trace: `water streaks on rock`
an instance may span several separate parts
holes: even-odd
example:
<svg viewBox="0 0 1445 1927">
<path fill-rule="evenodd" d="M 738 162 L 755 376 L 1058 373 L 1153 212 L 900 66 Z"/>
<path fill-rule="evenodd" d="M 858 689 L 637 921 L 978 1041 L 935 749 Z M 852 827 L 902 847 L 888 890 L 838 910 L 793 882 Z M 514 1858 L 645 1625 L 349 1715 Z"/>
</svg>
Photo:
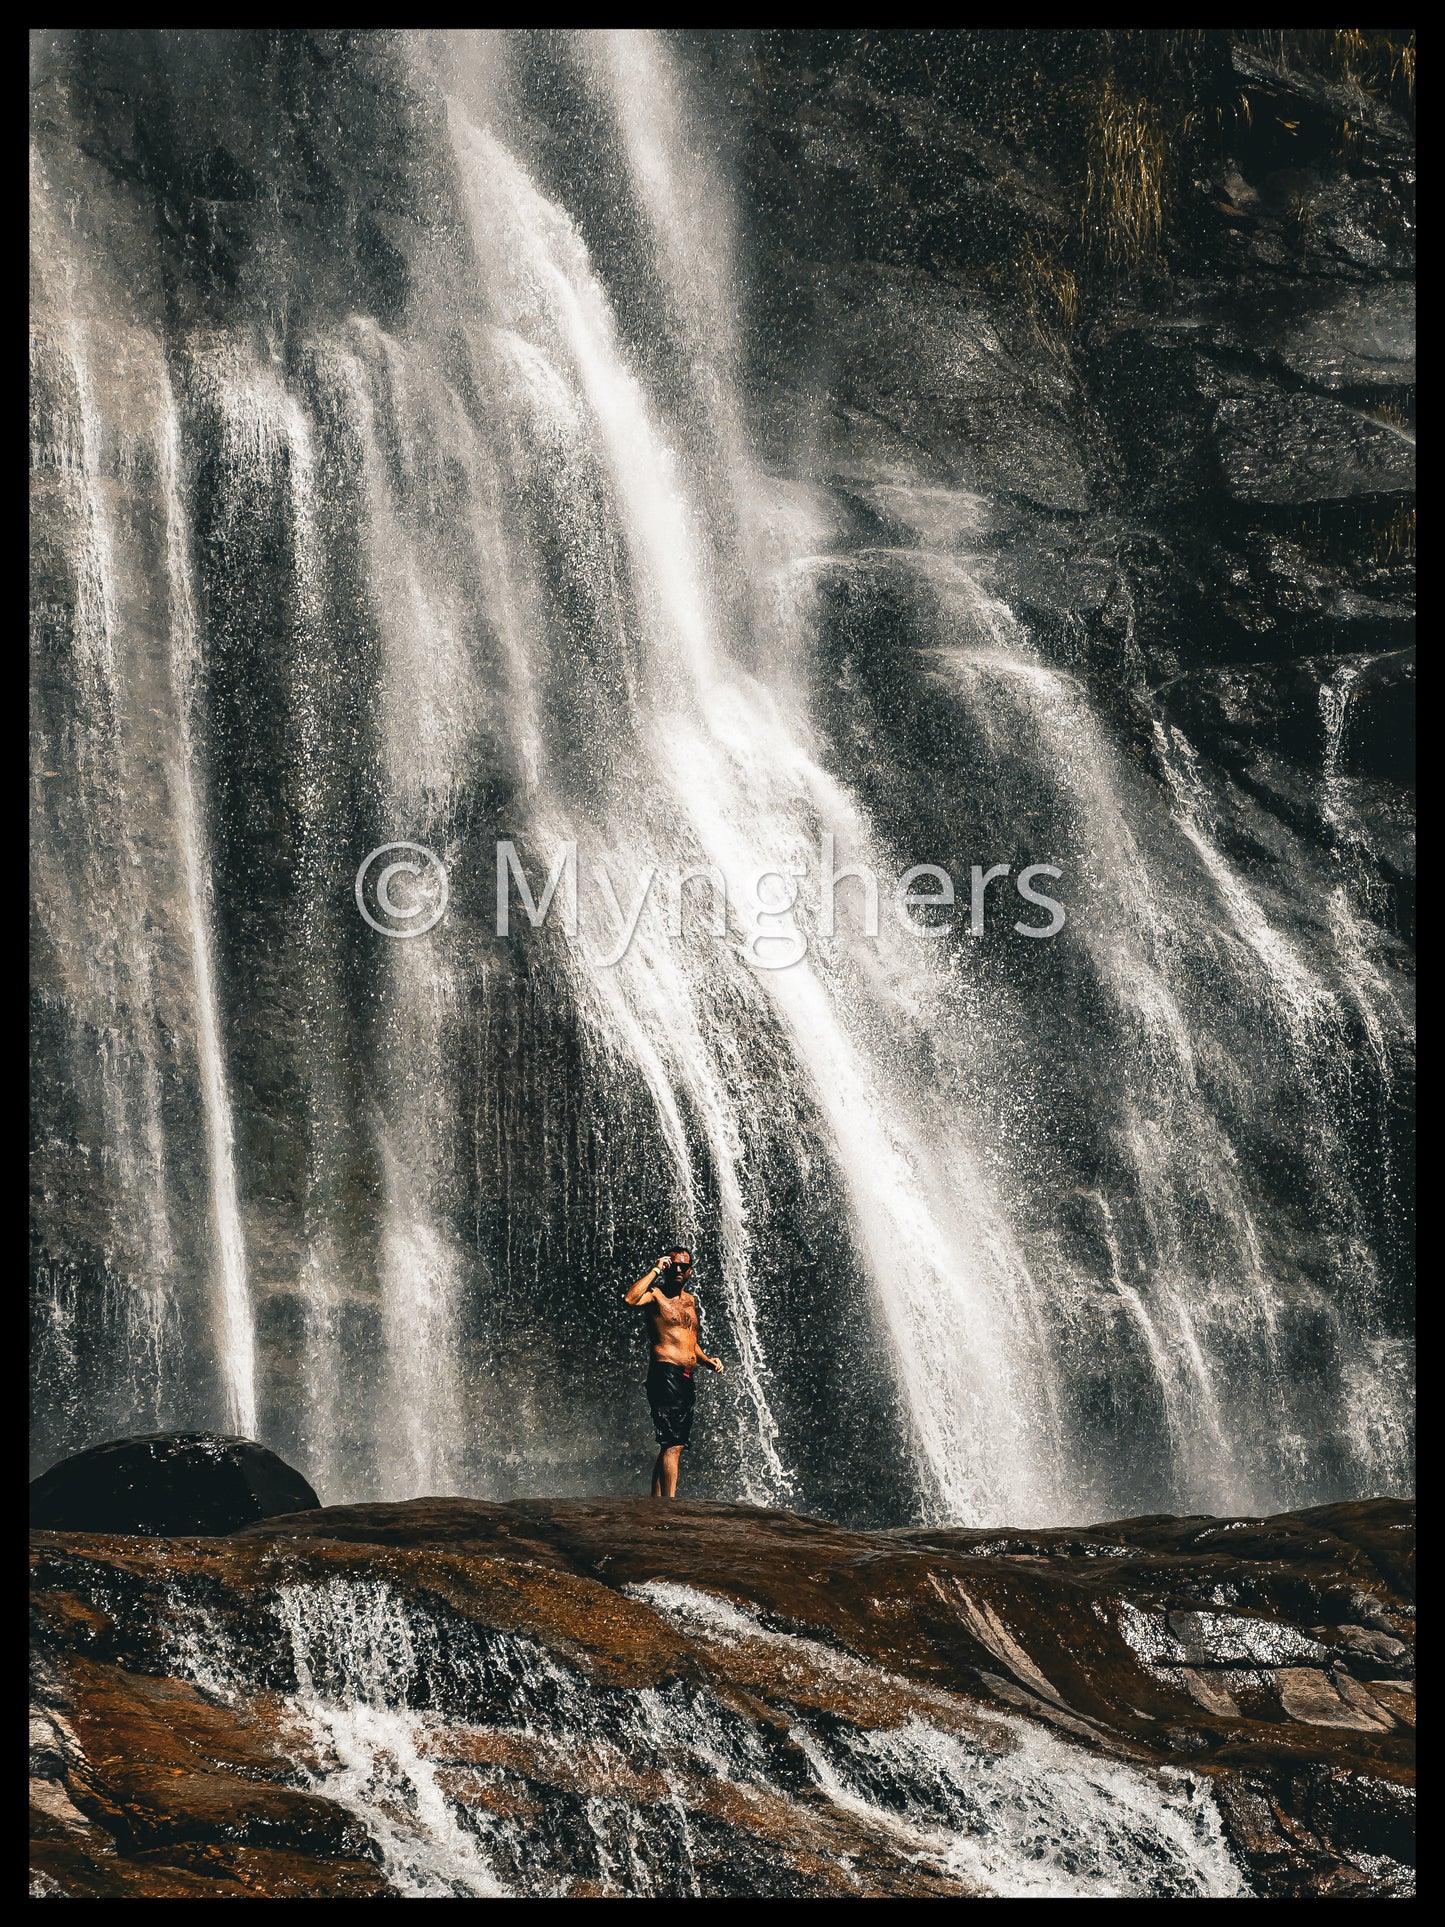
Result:
<svg viewBox="0 0 1445 1927">
<path fill-rule="evenodd" d="M 53 1893 L 482 1894 L 1100 1895 L 1385 1894 L 1407 1882 L 1411 1771 L 1411 1508 L 1385 1500 L 1263 1520 L 1153 1519 L 1047 1533 L 856 1533 L 793 1514 L 722 1504 L 618 1499 L 487 1503 L 453 1500 L 323 1509 L 205 1540 L 35 1534 L 37 1677 L 32 1734 L 37 1866 Z M 1360 1663 L 1358 1627 L 1320 1624 L 1327 1600 L 1353 1594 L 1371 1599 L 1396 1675 Z"/>
</svg>

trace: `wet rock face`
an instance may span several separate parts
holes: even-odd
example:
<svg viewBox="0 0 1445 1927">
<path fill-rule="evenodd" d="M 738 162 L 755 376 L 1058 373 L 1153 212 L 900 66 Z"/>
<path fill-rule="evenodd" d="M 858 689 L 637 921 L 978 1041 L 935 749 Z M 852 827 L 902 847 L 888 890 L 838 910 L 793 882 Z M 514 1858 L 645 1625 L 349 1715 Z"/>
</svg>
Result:
<svg viewBox="0 0 1445 1927">
<path fill-rule="evenodd" d="M 33 1892 L 50 1897 L 886 1896 L 1379 1897 L 1408 1890 L 1413 1794 L 1413 1508 L 1385 1499 L 1268 1519 L 1150 1518 L 1068 1531 L 846 1531 L 802 1516 L 720 1504 L 619 1499 L 487 1504 L 458 1500 L 327 1508 L 206 1541 L 41 1533 L 34 1540 L 37 1664 L 32 1729 Z"/>
<path fill-rule="evenodd" d="M 789 448 L 800 395 L 813 398 L 819 471 L 845 483 L 881 472 L 983 493 L 1010 510 L 989 533 L 998 584 L 1046 644 L 1081 662 L 1102 699 L 1126 684 L 1128 707 L 1153 711 L 1151 689 L 1181 668 L 1347 650 L 1335 598 L 1357 598 L 1356 620 L 1406 615 L 1413 593 L 1414 386 L 1413 135 L 1391 86 L 1329 70 L 1328 49 L 1211 30 L 1190 55 L 1161 35 L 1005 31 L 940 41 L 923 33 L 767 33 L 715 64 L 735 106 L 757 259 L 759 387 L 783 449 Z M 1159 131 L 1161 220 L 1148 258 L 1108 265 L 1106 213 L 1079 203 L 1091 131 L 1080 104 L 1098 99 L 1107 78 Z M 1290 541 L 1317 591 L 1284 609 L 1260 549 Z M 1068 563 L 1082 552 L 1095 565 L 1080 576 Z"/>
<path fill-rule="evenodd" d="M 108 1442 L 56 1464 L 30 1483 L 31 1524 L 38 1529 L 152 1535 L 225 1534 L 268 1517 L 315 1508 L 320 1501 L 308 1482 L 271 1451 L 250 1440 L 216 1435 L 171 1433 Z"/>
<path fill-rule="evenodd" d="M 1215 423 L 1219 457 L 1230 493 L 1241 501 L 1283 504 L 1412 493 L 1414 484 L 1414 443 L 1390 424 L 1370 419 L 1328 397 L 1265 397 L 1233 399 L 1221 404 Z"/>
</svg>

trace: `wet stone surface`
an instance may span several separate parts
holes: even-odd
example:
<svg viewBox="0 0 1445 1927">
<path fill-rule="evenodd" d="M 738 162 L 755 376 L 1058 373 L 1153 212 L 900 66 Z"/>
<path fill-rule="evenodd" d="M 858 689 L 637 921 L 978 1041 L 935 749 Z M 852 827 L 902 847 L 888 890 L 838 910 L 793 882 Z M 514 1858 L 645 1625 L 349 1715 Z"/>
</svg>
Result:
<svg viewBox="0 0 1445 1927">
<path fill-rule="evenodd" d="M 44 1533 L 33 1535 L 37 1640 L 32 1730 L 33 1893 L 42 1897 L 875 1896 L 1373 1897 L 1407 1890 L 1413 1789 L 1413 1508 L 1383 1500 L 1261 1520 L 1148 1519 L 1051 1532 L 847 1531 L 800 1515 L 703 1502 L 612 1499 L 495 1504 L 450 1500 L 318 1509 L 208 1540 Z M 1340 1601 L 1359 1617 L 1329 1624 Z"/>
</svg>

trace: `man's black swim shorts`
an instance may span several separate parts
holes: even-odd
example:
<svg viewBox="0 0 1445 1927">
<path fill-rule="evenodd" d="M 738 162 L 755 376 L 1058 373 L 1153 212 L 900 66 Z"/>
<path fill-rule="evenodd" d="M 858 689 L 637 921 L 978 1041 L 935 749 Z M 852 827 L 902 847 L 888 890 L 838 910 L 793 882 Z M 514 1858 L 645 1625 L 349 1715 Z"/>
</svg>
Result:
<svg viewBox="0 0 1445 1927">
<path fill-rule="evenodd" d="M 656 1437 L 661 1447 L 686 1446 L 690 1438 L 694 1413 L 695 1384 L 694 1369 L 653 1360 L 649 1367 L 646 1382 L 647 1393 Z"/>
</svg>

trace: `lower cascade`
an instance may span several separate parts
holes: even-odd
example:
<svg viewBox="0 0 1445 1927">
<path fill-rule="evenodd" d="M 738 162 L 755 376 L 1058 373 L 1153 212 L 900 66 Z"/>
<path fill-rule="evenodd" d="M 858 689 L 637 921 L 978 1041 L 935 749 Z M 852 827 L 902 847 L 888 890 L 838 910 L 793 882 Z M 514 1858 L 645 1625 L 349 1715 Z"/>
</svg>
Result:
<svg viewBox="0 0 1445 1927">
<path fill-rule="evenodd" d="M 1412 1508 L 1397 1501 L 1338 1506 L 1270 1520 L 1127 1521 L 1080 1531 L 853 1533 L 796 1515 L 699 1501 L 632 1499 L 491 1504 L 458 1500 L 320 1509 L 190 1541 L 41 1533 L 36 1539 L 37 1675 L 32 1720 L 37 1892 L 104 1897 L 728 1897 L 1382 1897 L 1411 1891 L 1413 1693 Z"/>
<path fill-rule="evenodd" d="M 273 1609 L 290 1642 L 299 1689 L 292 1704 L 300 1733 L 319 1759 L 312 1786 L 379 1832 L 386 1876 L 405 1895 L 571 1894 L 579 1881 L 636 1895 L 700 1893 L 708 1870 L 706 1782 L 723 1781 L 742 1801 L 788 1815 L 820 1805 L 840 1833 L 852 1819 L 860 1833 L 894 1845 L 900 1876 L 908 1857 L 961 1885 L 1004 1894 L 1229 1894 L 1244 1891 L 1203 1786 L 1111 1767 L 1007 1720 L 970 1734 L 965 1706 L 942 1694 L 907 1726 L 835 1737 L 800 1720 L 785 1736 L 801 1757 L 787 1770 L 760 1736 L 708 1690 L 598 1690 L 523 1637 L 458 1638 L 380 1584 L 284 1588 Z M 907 1683 L 808 1641 L 765 1631 L 754 1617 L 690 1587 L 650 1584 L 632 1595 L 709 1647 L 762 1648 L 797 1683 L 840 1676 L 834 1695 L 908 1693 Z M 566 1785 L 525 1822 L 488 1810 L 486 1782 L 501 1786 L 530 1752 L 547 1781 Z M 182 1659 L 183 1669 L 228 1699 L 234 1692 L 223 1655 Z M 662 1788 L 662 1812 L 617 1791 L 640 1778 Z M 417 1652 L 447 1651 L 454 1670 L 444 1680 Z M 464 1723 L 467 1710 L 508 1718 L 482 1733 Z M 537 1833 L 559 1842 L 549 1864 L 538 1854 Z"/>
</svg>

